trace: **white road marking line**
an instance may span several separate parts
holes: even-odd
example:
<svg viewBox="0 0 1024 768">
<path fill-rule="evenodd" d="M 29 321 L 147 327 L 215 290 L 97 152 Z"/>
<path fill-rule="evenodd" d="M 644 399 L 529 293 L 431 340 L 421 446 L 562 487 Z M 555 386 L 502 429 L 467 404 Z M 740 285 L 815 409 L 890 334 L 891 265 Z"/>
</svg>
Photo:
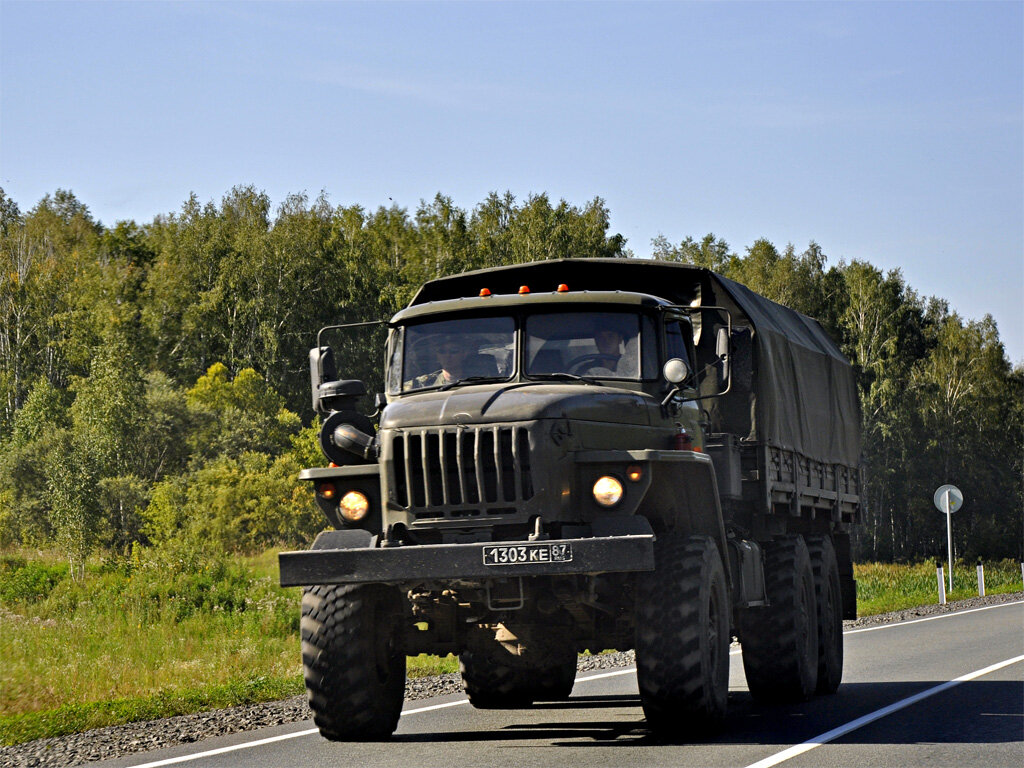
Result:
<svg viewBox="0 0 1024 768">
<path fill-rule="evenodd" d="M 835 728 L 757 762 L 751 764 L 745 768 L 770 768 L 839 738 L 855 730 L 946 690 L 1024 660 L 1024 654 L 989 666 L 938 685 L 906 698 Z"/>
<path fill-rule="evenodd" d="M 259 740 L 189 755 L 136 765 L 131 768 L 157 768 L 195 760 L 226 753 L 250 748 L 276 742 L 297 738 L 318 733 L 318 729 L 314 728 L 274 737 Z M 965 614 L 993 608 L 1024 604 L 1024 601 L 1016 601 L 962 611 L 947 613 L 935 616 L 866 628 L 845 631 L 844 634 L 851 634 L 915 623 Z M 461 700 L 406 710 L 402 711 L 402 716 L 468 704 L 468 699 Z M 628 668 L 609 672 L 601 673 L 585 677 L 578 677 L 575 682 L 582 682 L 635 673 L 635 668 Z M 951 681 L 938 688 L 949 687 L 959 683 L 956 681 Z M 740 655 L 741 649 L 730 650 L 730 655 Z M 747 768 L 762 768 L 761 762 Z M 1019 658 L 1006 663 L 1011 663 L 1024 657 Z M 765 762 L 765 766 L 775 764 Z M 934 692 L 938 692 L 938 689 L 929 689 Z M 926 690 L 925 694 L 933 695 Z M 923 697 L 924 693 L 917 696 Z M 962 683 L 964 680 L 957 679 Z M 905 700 L 912 704 L 910 700 Z"/>
<path fill-rule="evenodd" d="M 207 751 L 133 766 L 133 768 L 154 768 L 192 761 L 204 758 L 281 741 L 297 738 L 318 733 L 318 729 L 314 728 L 278 736 Z"/>
<path fill-rule="evenodd" d="M 584 682 L 627 674 L 635 673 L 635 668 L 631 667 L 630 668 L 620 669 L 614 671 L 583 677 L 577 677 L 575 682 Z"/>
</svg>

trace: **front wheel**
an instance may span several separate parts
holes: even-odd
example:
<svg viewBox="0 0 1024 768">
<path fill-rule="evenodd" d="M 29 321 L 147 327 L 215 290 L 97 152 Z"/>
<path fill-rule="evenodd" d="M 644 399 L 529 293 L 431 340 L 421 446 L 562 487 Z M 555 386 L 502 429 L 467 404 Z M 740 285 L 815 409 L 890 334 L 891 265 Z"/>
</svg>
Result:
<svg viewBox="0 0 1024 768">
<path fill-rule="evenodd" d="M 380 585 L 311 586 L 302 593 L 301 643 L 304 674 L 310 708 L 322 736 L 334 741 L 361 741 L 387 739 L 396 729 L 404 700 L 406 657 L 402 640 L 402 598 L 396 589 Z"/>
<path fill-rule="evenodd" d="M 719 550 L 713 539 L 705 536 L 687 537 L 670 533 L 659 536 L 655 546 L 655 570 L 639 577 L 636 624 L 636 654 L 638 683 L 644 713 L 651 729 L 664 735 L 701 736 L 721 725 L 727 709 L 730 629 L 728 595 L 724 570 Z"/>
</svg>

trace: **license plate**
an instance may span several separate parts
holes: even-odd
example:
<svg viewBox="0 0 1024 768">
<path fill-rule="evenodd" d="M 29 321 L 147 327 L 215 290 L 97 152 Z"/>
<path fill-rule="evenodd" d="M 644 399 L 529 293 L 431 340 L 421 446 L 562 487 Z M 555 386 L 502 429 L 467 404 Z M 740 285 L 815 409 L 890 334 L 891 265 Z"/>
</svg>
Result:
<svg viewBox="0 0 1024 768">
<path fill-rule="evenodd" d="M 571 544 L 559 543 L 508 545 L 502 545 L 484 546 L 483 551 L 483 564 L 489 566 L 499 566 L 525 564 L 538 564 L 573 561 Z"/>
</svg>

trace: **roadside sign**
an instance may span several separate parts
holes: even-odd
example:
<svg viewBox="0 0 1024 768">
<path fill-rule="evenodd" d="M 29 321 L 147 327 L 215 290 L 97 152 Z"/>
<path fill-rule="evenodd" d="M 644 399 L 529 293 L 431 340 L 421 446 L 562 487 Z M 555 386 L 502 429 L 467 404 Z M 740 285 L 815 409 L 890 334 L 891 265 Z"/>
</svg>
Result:
<svg viewBox="0 0 1024 768">
<path fill-rule="evenodd" d="M 953 591 L 953 546 L 951 521 L 953 512 L 957 511 L 963 504 L 963 496 L 961 492 L 955 485 L 945 484 L 936 489 L 933 499 L 936 508 L 946 516 L 947 526 L 948 557 L 949 565 L 949 592 Z"/>
<path fill-rule="evenodd" d="M 948 492 L 949 505 L 948 512 L 953 513 L 957 511 L 963 504 L 963 496 L 960 490 L 954 485 L 946 484 L 938 488 L 935 492 L 933 499 L 934 504 L 938 510 L 944 514 L 948 513 L 945 504 L 945 497 Z"/>
</svg>

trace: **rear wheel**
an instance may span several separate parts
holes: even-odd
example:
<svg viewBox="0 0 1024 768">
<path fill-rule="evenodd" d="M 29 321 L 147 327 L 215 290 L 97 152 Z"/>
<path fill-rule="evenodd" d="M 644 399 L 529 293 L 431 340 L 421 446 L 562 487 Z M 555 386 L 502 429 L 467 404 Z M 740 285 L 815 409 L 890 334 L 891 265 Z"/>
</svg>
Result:
<svg viewBox="0 0 1024 768">
<path fill-rule="evenodd" d="M 520 670 L 510 664 L 503 656 L 509 656 L 495 641 L 493 649 L 489 645 L 479 645 L 471 649 L 466 649 L 459 657 L 459 664 L 465 691 L 472 706 L 479 709 L 504 709 L 528 707 L 533 703 L 532 693 L 525 684 Z"/>
<path fill-rule="evenodd" d="M 741 614 L 740 635 L 744 668 L 749 690 L 757 701 L 775 703 L 809 700 L 816 690 L 818 674 L 818 634 L 814 576 L 806 544 L 801 536 L 779 537 L 765 544 L 765 586 L 769 605 L 745 610 Z"/>
<path fill-rule="evenodd" d="M 831 540 L 828 536 L 815 536 L 806 538 L 814 578 L 817 608 L 818 642 L 819 648 L 817 694 L 831 694 L 837 690 L 841 682 L 843 669 L 842 600 L 837 560 Z"/>
<path fill-rule="evenodd" d="M 534 699 L 538 701 L 557 701 L 569 698 L 573 689 L 576 675 L 578 658 L 574 649 L 570 648 L 566 653 L 564 659 L 552 665 L 540 669 L 533 673 L 538 685 Z"/>
<path fill-rule="evenodd" d="M 637 676 L 644 713 L 651 729 L 664 735 L 691 737 L 705 735 L 724 721 L 727 705 L 730 628 L 728 597 L 724 570 L 718 548 L 712 538 L 703 536 L 687 537 L 670 533 L 659 536 L 655 546 L 655 570 L 639 577 L 636 625 Z"/>
<path fill-rule="evenodd" d="M 554 701 L 569 698 L 574 684 L 578 658 L 572 646 L 552 660 L 551 655 L 547 655 L 545 664 L 540 665 L 510 653 L 497 641 L 475 644 L 460 655 L 460 666 L 464 687 L 471 704 L 478 709 L 504 709 L 528 707 L 536 701 Z"/>
<path fill-rule="evenodd" d="M 321 735 L 328 739 L 342 741 L 359 741 L 387 739 L 397 727 L 404 698 L 406 658 L 402 641 L 402 598 L 396 589 L 379 585 L 312 586 L 302 593 L 301 643 L 304 674 L 310 706 Z"/>
</svg>

